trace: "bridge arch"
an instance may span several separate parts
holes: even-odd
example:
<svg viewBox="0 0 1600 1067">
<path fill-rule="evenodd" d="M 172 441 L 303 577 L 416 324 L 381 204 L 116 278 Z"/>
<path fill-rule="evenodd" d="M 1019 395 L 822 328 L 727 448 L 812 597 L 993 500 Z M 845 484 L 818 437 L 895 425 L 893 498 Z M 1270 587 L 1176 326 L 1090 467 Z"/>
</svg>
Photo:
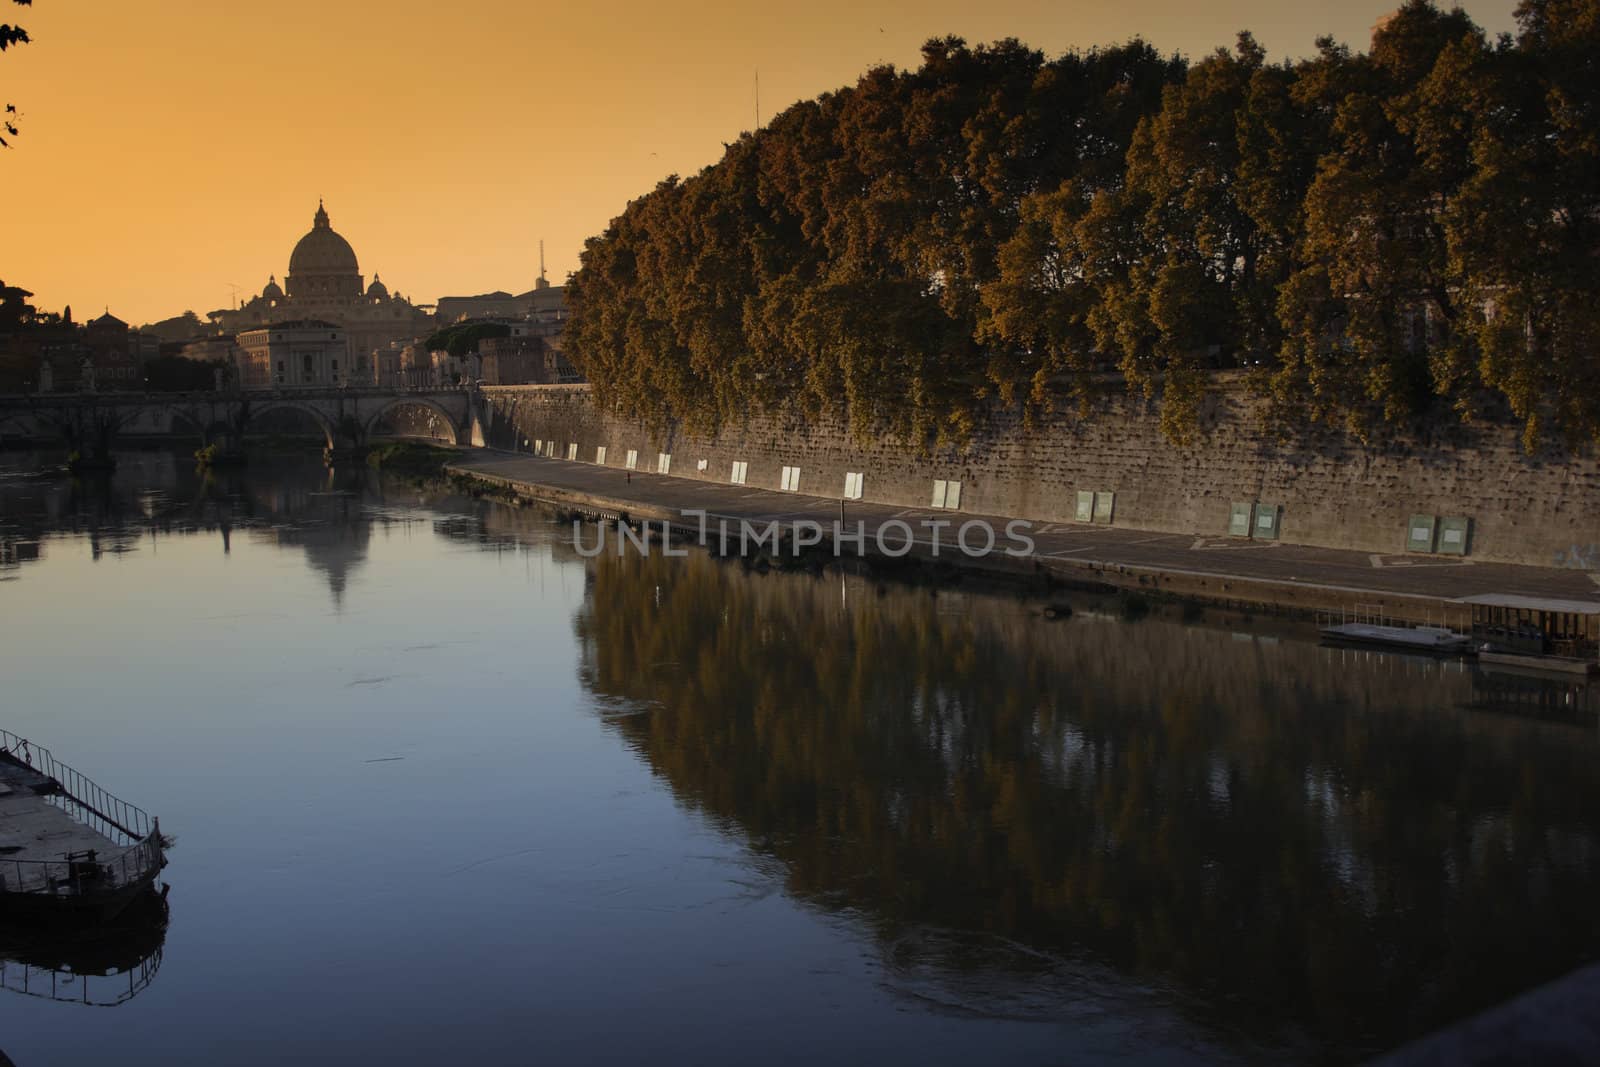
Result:
<svg viewBox="0 0 1600 1067">
<path fill-rule="evenodd" d="M 143 402 L 134 402 L 118 408 L 116 428 L 119 435 L 148 416 L 155 430 L 175 437 L 191 434 L 203 446 L 228 431 L 226 417 L 217 414 L 214 405 L 201 405 L 157 398 L 150 398 Z"/>
<path fill-rule="evenodd" d="M 385 416 L 399 408 L 410 406 L 426 408 L 438 417 L 448 434 L 448 438 L 452 444 L 461 444 L 464 431 L 463 420 L 454 415 L 436 400 L 423 395 L 406 394 L 385 401 L 365 420 L 364 435 L 370 439 L 379 423 Z"/>
<path fill-rule="evenodd" d="M 4 427 L 9 423 L 18 432 L 30 438 L 47 431 L 58 435 L 62 433 L 62 426 L 59 420 L 50 418 L 41 413 L 23 410 L 0 411 L 0 436 L 3 436 Z"/>
<path fill-rule="evenodd" d="M 181 406 L 168 404 L 163 406 L 155 405 L 149 409 L 168 416 L 168 432 L 176 434 L 180 425 L 184 427 L 198 438 L 202 446 L 208 442 L 211 431 L 204 420 L 192 411 Z"/>
<path fill-rule="evenodd" d="M 279 410 L 292 410 L 310 415 L 325 438 L 326 446 L 329 450 L 335 449 L 337 428 L 326 412 L 322 411 L 314 404 L 287 398 L 267 400 L 259 405 L 251 404 L 248 417 L 252 421 L 271 412 Z"/>
</svg>

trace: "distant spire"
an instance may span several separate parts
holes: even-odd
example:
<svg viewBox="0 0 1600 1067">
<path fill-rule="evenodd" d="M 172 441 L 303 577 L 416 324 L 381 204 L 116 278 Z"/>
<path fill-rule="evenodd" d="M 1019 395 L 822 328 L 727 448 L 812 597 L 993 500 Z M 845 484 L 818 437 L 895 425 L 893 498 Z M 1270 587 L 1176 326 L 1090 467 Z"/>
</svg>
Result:
<svg viewBox="0 0 1600 1067">
<path fill-rule="evenodd" d="M 318 209 L 314 218 L 314 226 L 318 228 L 329 228 L 329 217 L 324 208 L 322 199 L 320 196 Z"/>
<path fill-rule="evenodd" d="M 543 280 L 546 274 L 543 242 L 541 238 L 539 242 L 540 265 L 539 278 Z"/>
</svg>

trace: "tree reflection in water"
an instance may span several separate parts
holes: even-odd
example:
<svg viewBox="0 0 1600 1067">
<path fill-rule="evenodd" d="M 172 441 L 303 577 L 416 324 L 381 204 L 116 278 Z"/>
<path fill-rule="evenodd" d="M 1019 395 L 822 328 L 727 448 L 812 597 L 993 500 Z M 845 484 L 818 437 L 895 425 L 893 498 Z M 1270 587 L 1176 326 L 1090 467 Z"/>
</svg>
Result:
<svg viewBox="0 0 1600 1067">
<path fill-rule="evenodd" d="M 1594 729 L 1485 712 L 1472 669 L 1342 652 L 1297 639 L 1270 641 L 1157 614 L 1133 623 L 1080 612 L 1066 623 L 1047 623 L 1015 598 L 879 588 L 856 579 L 747 574 L 734 564 L 631 556 L 591 561 L 590 592 L 578 621 L 584 683 L 597 694 L 642 710 L 612 723 L 681 798 L 781 861 L 790 892 L 820 908 L 855 914 L 873 928 L 887 962 L 969 1007 L 1069 1020 L 1110 988 L 1164 990 L 1227 1045 L 1258 1048 L 1288 1042 L 1341 1058 L 1393 1045 L 1594 959 L 1600 946 Z"/>
</svg>

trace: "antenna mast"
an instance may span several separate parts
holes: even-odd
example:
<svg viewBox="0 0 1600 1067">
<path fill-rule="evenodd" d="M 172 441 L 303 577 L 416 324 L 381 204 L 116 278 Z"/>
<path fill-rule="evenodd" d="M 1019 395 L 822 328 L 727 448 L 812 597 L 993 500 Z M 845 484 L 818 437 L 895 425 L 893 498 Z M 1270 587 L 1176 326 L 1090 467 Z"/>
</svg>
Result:
<svg viewBox="0 0 1600 1067">
<path fill-rule="evenodd" d="M 759 85 L 759 70 L 757 69 L 755 73 L 755 129 L 758 131 L 761 125 L 760 112 Z"/>
</svg>

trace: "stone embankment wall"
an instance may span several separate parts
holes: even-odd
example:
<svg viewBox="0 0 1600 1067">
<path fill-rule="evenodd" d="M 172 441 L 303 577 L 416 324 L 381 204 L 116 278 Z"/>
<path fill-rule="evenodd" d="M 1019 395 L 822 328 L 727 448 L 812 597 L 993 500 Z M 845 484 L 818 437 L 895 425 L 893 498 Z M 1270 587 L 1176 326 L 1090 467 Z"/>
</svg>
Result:
<svg viewBox="0 0 1600 1067">
<path fill-rule="evenodd" d="M 1090 418 L 1058 413 L 1026 431 L 1017 415 L 999 415 L 964 450 L 946 449 L 924 458 L 891 440 L 857 444 L 839 417 L 813 421 L 762 415 L 708 438 L 672 430 L 660 436 L 597 409 L 588 386 L 517 386 L 484 389 L 489 410 L 488 445 L 526 450 L 535 442 L 552 442 L 558 459 L 576 443 L 578 461 L 594 463 L 597 447 L 606 447 L 606 466 L 623 469 L 629 449 L 637 452 L 637 470 L 657 471 L 659 454 L 671 455 L 670 474 L 727 484 L 735 461 L 747 463 L 747 486 L 779 490 L 785 467 L 799 467 L 799 492 L 833 498 L 845 496 L 846 474 L 860 473 L 864 500 L 928 508 L 934 497 L 934 479 L 961 482 L 959 511 L 1069 524 L 1077 520 L 1080 491 L 1113 493 L 1110 521 L 1120 527 L 1220 538 L 1228 536 L 1231 504 L 1279 505 L 1282 542 L 1404 555 L 1410 516 L 1466 517 L 1468 558 L 1600 570 L 1600 464 L 1593 455 L 1523 454 L 1515 427 L 1443 428 L 1366 445 L 1338 431 L 1311 430 L 1284 444 L 1260 427 L 1253 400 L 1241 389 L 1225 386 L 1210 402 L 1196 443 L 1179 449 L 1162 438 L 1154 412 L 1134 398 L 1108 398 Z M 1429 555 L 1414 553 L 1393 563 L 1428 564 Z"/>
</svg>

